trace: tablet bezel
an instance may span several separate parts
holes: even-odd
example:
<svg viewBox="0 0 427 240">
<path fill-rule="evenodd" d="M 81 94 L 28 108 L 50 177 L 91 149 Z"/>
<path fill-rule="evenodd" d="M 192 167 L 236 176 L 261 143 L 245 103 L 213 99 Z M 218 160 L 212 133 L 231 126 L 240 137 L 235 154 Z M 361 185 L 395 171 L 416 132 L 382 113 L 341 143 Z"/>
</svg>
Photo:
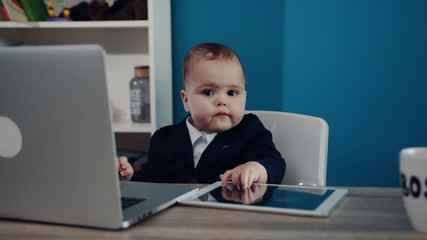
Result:
<svg viewBox="0 0 427 240">
<path fill-rule="evenodd" d="M 318 190 L 333 190 L 333 193 L 331 194 L 325 199 L 313 210 L 282 208 L 264 206 L 248 205 L 231 203 L 215 202 L 208 202 L 199 200 L 199 197 L 205 194 L 209 193 L 216 188 L 221 186 L 221 182 L 219 181 L 201 189 L 194 195 L 190 197 L 179 202 L 179 203 L 183 205 L 203 207 L 219 208 L 237 210 L 243 210 L 265 212 L 285 214 L 308 216 L 328 217 L 335 208 L 344 198 L 347 195 L 348 191 L 347 189 L 325 187 L 309 186 L 287 185 L 265 184 L 261 184 L 253 183 L 256 185 L 263 185 L 276 187 L 280 187 L 290 189 L 301 190 L 305 190 L 305 191 L 313 189 Z"/>
</svg>

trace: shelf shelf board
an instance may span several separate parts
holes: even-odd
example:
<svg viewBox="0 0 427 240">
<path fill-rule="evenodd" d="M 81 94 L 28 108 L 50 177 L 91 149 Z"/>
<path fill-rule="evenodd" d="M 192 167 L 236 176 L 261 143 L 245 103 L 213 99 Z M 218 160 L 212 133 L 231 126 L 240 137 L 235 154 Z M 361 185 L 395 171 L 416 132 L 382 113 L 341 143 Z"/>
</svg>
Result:
<svg viewBox="0 0 427 240">
<path fill-rule="evenodd" d="M 62 28 L 60 29 L 67 28 L 71 29 L 74 28 L 107 28 L 105 29 L 112 28 L 148 28 L 150 22 L 146 20 L 129 20 L 127 21 L 81 21 L 59 22 L 51 22 L 47 21 L 37 22 L 24 22 L 4 21 L 0 21 L 0 28 L 12 28 L 16 29 L 16 28 L 20 29 L 25 28 Z"/>
<path fill-rule="evenodd" d="M 136 123 L 129 120 L 120 119 L 120 120 L 115 119 L 113 123 L 113 131 L 116 132 L 133 132 L 146 133 L 150 133 L 154 132 L 153 125 L 149 123 Z"/>
</svg>

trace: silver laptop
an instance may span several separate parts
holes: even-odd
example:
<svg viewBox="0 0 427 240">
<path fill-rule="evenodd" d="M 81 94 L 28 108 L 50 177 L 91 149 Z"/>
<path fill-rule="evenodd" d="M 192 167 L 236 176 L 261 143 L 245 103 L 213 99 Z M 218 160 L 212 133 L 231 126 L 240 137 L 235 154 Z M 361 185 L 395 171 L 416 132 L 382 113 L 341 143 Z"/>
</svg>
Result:
<svg viewBox="0 0 427 240">
<path fill-rule="evenodd" d="M 38 46 L 0 47 L 0 218 L 15 219 L 114 229 L 126 228 L 140 220 L 168 207 L 196 192 L 198 187 L 192 186 L 131 182 L 120 183 L 118 176 L 118 168 L 106 80 L 105 50 L 96 45 Z M 122 204 L 125 200 L 136 204 L 122 209 Z"/>
</svg>

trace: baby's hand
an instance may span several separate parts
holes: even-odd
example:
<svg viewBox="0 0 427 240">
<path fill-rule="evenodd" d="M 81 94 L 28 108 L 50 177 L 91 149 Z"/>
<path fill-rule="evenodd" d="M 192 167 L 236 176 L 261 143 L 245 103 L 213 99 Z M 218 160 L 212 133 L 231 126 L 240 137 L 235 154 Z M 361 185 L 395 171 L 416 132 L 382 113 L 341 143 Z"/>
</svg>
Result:
<svg viewBox="0 0 427 240">
<path fill-rule="evenodd" d="M 252 185 L 251 187 L 239 189 L 235 187 L 228 185 L 227 186 L 222 188 L 222 197 L 227 200 L 235 202 L 239 202 L 246 205 L 258 202 L 262 199 L 267 189 L 267 185 Z"/>
<path fill-rule="evenodd" d="M 227 170 L 225 173 L 220 175 L 221 183 L 222 181 L 222 186 L 226 186 L 227 181 L 231 180 L 234 186 L 238 186 L 239 184 L 244 188 L 248 188 L 254 183 L 267 183 L 268 175 L 266 169 L 259 163 L 252 161 L 240 165 L 231 170 Z"/>
<path fill-rule="evenodd" d="M 134 172 L 132 167 L 129 163 L 126 157 L 119 157 L 118 159 L 118 163 L 119 169 L 118 169 L 121 182 L 122 181 L 129 181 L 133 175 Z"/>
</svg>

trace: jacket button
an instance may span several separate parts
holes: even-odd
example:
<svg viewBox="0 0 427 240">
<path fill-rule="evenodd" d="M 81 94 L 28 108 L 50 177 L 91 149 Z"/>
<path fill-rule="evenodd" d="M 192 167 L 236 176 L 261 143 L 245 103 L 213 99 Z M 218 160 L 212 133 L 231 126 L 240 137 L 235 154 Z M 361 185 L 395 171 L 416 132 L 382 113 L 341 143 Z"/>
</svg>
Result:
<svg viewBox="0 0 427 240">
<path fill-rule="evenodd" d="M 194 184 L 198 184 L 198 181 L 194 179 L 192 179 L 192 181 L 191 179 L 189 183 Z"/>
</svg>

